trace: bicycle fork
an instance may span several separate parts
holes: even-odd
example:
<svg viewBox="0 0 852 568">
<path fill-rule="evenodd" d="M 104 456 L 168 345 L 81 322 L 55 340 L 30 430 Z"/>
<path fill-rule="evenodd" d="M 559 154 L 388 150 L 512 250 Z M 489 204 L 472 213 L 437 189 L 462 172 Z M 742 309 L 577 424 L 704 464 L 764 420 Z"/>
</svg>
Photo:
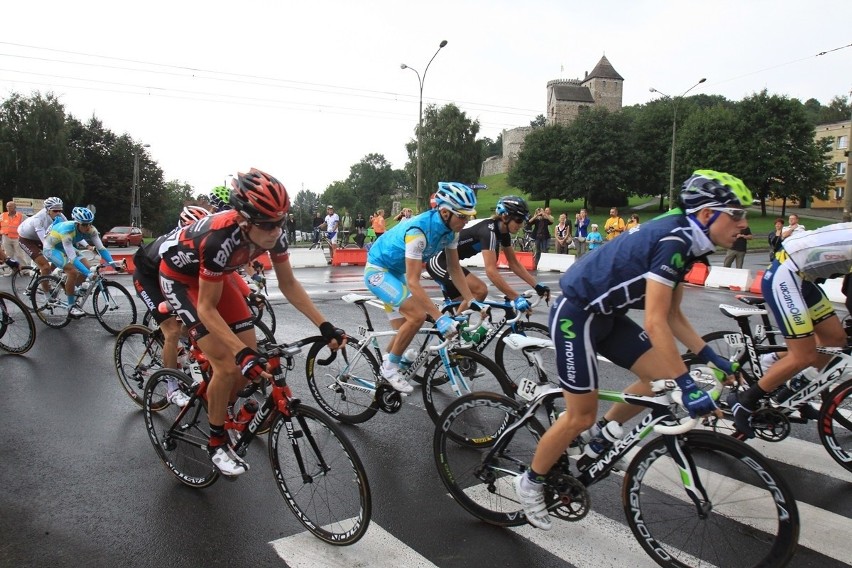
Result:
<svg viewBox="0 0 852 568">
<path fill-rule="evenodd" d="M 679 442 L 677 436 L 673 436 L 665 435 L 664 442 L 669 454 L 675 462 L 679 471 L 681 481 L 687 494 L 695 505 L 698 517 L 702 519 L 706 519 L 712 510 L 713 506 L 701 481 L 694 461 L 692 457 L 689 453 L 684 451 L 683 447 Z"/>
</svg>

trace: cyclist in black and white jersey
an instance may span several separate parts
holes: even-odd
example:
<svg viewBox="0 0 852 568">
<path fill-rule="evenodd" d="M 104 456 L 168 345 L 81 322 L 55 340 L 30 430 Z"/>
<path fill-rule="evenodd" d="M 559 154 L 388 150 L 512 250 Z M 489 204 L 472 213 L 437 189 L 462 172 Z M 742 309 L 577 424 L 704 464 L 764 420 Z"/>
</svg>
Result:
<svg viewBox="0 0 852 568">
<path fill-rule="evenodd" d="M 729 248 L 746 225 L 745 208 L 753 202 L 752 194 L 740 180 L 730 175 L 709 170 L 699 170 L 685 182 L 680 194 L 680 207 L 639 227 L 575 262 L 560 278 L 561 297 L 551 307 L 549 327 L 556 353 L 558 375 L 562 386 L 566 409 L 540 440 L 529 471 L 516 479 L 516 490 L 528 521 L 538 528 L 550 529 L 551 523 L 543 492 L 544 479 L 553 465 L 579 434 L 595 425 L 598 407 L 598 376 L 596 355 L 600 354 L 637 375 L 639 380 L 626 390 L 634 394 L 651 395 L 650 382 L 656 379 L 673 379 L 682 390 L 684 404 L 693 417 L 717 411 L 714 401 L 694 383 L 680 355 L 676 339 L 702 359 L 731 375 L 732 364 L 711 350 L 687 320 L 680 307 L 683 294 L 682 282 L 691 263 L 721 246 Z M 636 408 L 623 404 L 614 406 L 605 414 L 606 419 L 623 422 L 637 414 Z M 644 321 L 642 326 L 626 314 L 631 309 L 644 309 Z"/>
<path fill-rule="evenodd" d="M 510 269 L 516 275 L 536 290 L 539 295 L 549 299 L 550 289 L 546 286 L 541 284 L 525 269 L 516 255 L 511 243 L 512 235 L 523 227 L 529 216 L 529 209 L 523 198 L 511 195 L 502 197 L 498 202 L 494 214 L 491 218 L 476 222 L 465 227 L 459 234 L 458 253 L 460 259 L 470 258 L 481 252 L 487 277 L 498 289 L 512 301 L 516 311 L 527 311 L 531 308 L 528 300 L 513 289 L 503 277 L 497 266 L 498 256 L 501 246 Z M 446 255 L 443 251 L 430 259 L 427 265 L 427 270 L 431 277 L 441 285 L 446 296 L 454 300 L 461 298 L 461 294 L 451 280 L 447 269 Z M 476 299 L 481 301 L 485 299 L 488 291 L 486 284 L 467 269 L 463 268 L 468 286 Z"/>
</svg>

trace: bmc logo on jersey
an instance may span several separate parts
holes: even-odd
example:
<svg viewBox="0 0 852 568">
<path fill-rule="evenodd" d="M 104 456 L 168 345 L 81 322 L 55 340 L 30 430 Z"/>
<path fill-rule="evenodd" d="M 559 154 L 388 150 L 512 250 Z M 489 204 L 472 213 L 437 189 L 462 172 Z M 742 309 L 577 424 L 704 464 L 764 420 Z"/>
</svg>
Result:
<svg viewBox="0 0 852 568">
<path fill-rule="evenodd" d="M 170 260 L 177 268 L 181 268 L 196 262 L 195 254 L 192 252 L 177 251 L 174 255 L 170 256 Z"/>
<path fill-rule="evenodd" d="M 235 248 L 241 244 L 241 229 L 239 226 L 235 226 L 231 235 L 223 241 L 220 248 L 213 259 L 213 262 L 224 269 L 224 268 L 228 266 L 228 262 Z"/>
</svg>

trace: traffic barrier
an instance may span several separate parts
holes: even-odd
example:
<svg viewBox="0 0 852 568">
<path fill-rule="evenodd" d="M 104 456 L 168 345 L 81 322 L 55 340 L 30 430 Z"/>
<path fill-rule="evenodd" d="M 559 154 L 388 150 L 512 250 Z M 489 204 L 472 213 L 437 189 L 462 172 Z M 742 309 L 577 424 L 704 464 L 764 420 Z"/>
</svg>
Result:
<svg viewBox="0 0 852 568">
<path fill-rule="evenodd" d="M 515 251 L 515 255 L 525 269 L 530 270 L 535 269 L 533 254 L 532 252 Z M 501 251 L 498 257 L 497 264 L 499 268 L 508 268 L 508 263 L 503 252 Z"/>
<path fill-rule="evenodd" d="M 131 274 L 135 271 L 135 265 L 133 261 L 133 254 L 126 254 L 119 253 L 111 255 L 114 261 L 118 262 L 125 261 L 126 263 L 126 271 Z M 106 270 L 108 272 L 115 270 L 109 265 Z"/>
<path fill-rule="evenodd" d="M 574 255 L 566 254 L 543 253 L 539 261 L 537 268 L 538 272 L 547 271 L 563 272 L 566 270 L 575 262 L 576 258 Z"/>
<path fill-rule="evenodd" d="M 703 263 L 696 262 L 688 272 L 685 278 L 685 282 L 696 285 L 703 286 L 709 274 L 709 269 L 707 265 Z"/>
<path fill-rule="evenodd" d="M 750 271 L 746 269 L 729 268 L 717 266 L 713 266 L 709 271 L 709 273 L 704 283 L 705 287 L 726 288 L 739 291 L 748 289 L 749 281 Z"/>
<path fill-rule="evenodd" d="M 753 294 L 762 295 L 761 283 L 765 270 L 758 270 L 755 277 L 752 282 L 749 288 L 749 292 Z"/>
<path fill-rule="evenodd" d="M 336 266 L 350 265 L 357 266 L 362 266 L 366 265 L 367 254 L 367 250 L 359 248 L 351 248 L 341 249 L 339 248 L 335 250 L 331 265 Z"/>
</svg>

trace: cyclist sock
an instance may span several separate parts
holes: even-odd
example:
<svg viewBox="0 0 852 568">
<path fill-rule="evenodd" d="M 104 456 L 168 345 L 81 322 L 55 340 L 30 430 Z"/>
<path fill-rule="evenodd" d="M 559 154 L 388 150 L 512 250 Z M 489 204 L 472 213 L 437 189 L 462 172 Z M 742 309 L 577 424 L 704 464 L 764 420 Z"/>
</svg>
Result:
<svg viewBox="0 0 852 568">
<path fill-rule="evenodd" d="M 227 437 L 226 437 L 224 425 L 213 425 L 212 422 L 209 426 L 209 433 L 208 451 L 213 454 L 216 450 L 216 449 L 227 444 Z"/>
<path fill-rule="evenodd" d="M 744 392 L 739 393 L 737 398 L 741 405 L 750 411 L 753 411 L 757 405 L 759 400 L 767 394 L 757 383 Z"/>
<path fill-rule="evenodd" d="M 526 476 L 528 481 L 532 483 L 538 484 L 542 484 L 546 480 L 546 476 L 535 472 L 530 468 L 527 472 Z"/>
<path fill-rule="evenodd" d="M 391 353 L 390 353 L 388 357 L 388 361 L 392 366 L 397 367 L 398 367 L 402 356 Z"/>
<path fill-rule="evenodd" d="M 75 305 L 74 304 L 76 299 L 75 295 L 71 294 L 67 294 L 67 301 L 69 306 Z"/>
</svg>

